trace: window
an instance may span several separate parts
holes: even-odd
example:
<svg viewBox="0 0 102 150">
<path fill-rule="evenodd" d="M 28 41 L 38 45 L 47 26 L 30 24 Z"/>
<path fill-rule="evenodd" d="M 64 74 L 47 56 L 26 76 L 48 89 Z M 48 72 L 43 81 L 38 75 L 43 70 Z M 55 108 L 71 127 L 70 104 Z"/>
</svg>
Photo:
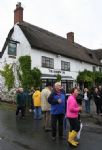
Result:
<svg viewBox="0 0 102 150">
<path fill-rule="evenodd" d="M 70 71 L 70 62 L 61 61 L 61 70 L 68 71 Z"/>
<path fill-rule="evenodd" d="M 94 65 L 93 67 L 93 72 L 97 71 L 96 70 L 96 67 Z"/>
<path fill-rule="evenodd" d="M 54 59 L 53 58 L 49 58 L 44 56 L 42 56 L 42 67 L 49 68 L 53 69 L 54 67 Z"/>
<path fill-rule="evenodd" d="M 16 54 L 17 44 L 13 42 L 9 42 L 8 47 L 8 55 L 15 56 L 16 56 Z"/>
</svg>

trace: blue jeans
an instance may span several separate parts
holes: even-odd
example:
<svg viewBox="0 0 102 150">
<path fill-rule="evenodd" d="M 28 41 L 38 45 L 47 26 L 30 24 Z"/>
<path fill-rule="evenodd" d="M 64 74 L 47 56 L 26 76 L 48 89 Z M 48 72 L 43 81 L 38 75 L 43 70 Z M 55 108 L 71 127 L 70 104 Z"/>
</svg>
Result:
<svg viewBox="0 0 102 150">
<path fill-rule="evenodd" d="M 35 107 L 34 110 L 34 119 L 41 119 L 41 107 L 39 106 L 40 107 Z"/>
<path fill-rule="evenodd" d="M 86 113 L 90 113 L 90 100 L 85 100 L 85 109 Z"/>
</svg>

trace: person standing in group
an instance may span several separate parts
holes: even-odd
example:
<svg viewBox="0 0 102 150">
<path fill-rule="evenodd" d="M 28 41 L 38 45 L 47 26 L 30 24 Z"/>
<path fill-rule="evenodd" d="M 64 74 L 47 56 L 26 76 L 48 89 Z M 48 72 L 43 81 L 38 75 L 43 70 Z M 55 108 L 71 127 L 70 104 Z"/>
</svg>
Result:
<svg viewBox="0 0 102 150">
<path fill-rule="evenodd" d="M 77 90 L 78 88 L 78 96 L 76 98 L 78 105 L 82 107 L 83 96 L 83 92 L 82 91 L 78 86 Z M 76 139 L 79 141 L 80 139 L 81 133 L 83 126 L 81 119 L 81 111 L 79 111 L 78 114 L 78 119 L 80 122 L 80 130 L 78 131 Z"/>
<path fill-rule="evenodd" d="M 76 147 L 79 143 L 76 141 L 75 140 L 76 137 L 78 132 L 80 129 L 80 120 L 78 119 L 78 115 L 79 111 L 82 111 L 82 107 L 79 105 L 78 104 L 76 99 L 79 93 L 77 88 L 73 88 L 71 91 L 71 95 L 68 97 L 67 104 L 66 117 L 68 118 L 70 125 L 70 130 L 68 134 L 68 141 L 70 145 L 71 143 L 71 145 Z"/>
<path fill-rule="evenodd" d="M 36 89 L 33 95 L 33 99 L 34 111 L 34 119 L 37 119 L 38 120 L 42 118 L 41 114 L 42 116 L 41 109 L 41 93 L 39 87 L 37 88 Z"/>
<path fill-rule="evenodd" d="M 59 138 L 62 139 L 63 137 L 63 122 L 65 111 L 65 93 L 61 86 L 61 82 L 56 82 L 54 86 L 54 88 L 50 95 L 48 99 L 48 101 L 51 105 L 51 119 L 52 135 L 52 140 L 55 140 L 57 135 L 57 121 L 58 123 Z"/>
<path fill-rule="evenodd" d="M 82 105 L 83 97 L 83 90 L 82 90 L 79 86 L 74 88 L 77 88 L 78 92 L 78 96 L 76 97 L 77 101 L 78 104 L 81 105 Z"/>
<path fill-rule="evenodd" d="M 41 107 L 44 114 L 44 130 L 47 131 L 51 131 L 51 118 L 50 114 L 51 106 L 48 102 L 48 98 L 51 92 L 52 88 L 52 85 L 49 81 L 47 84 L 46 82 L 46 87 L 42 90 L 41 95 Z"/>
<path fill-rule="evenodd" d="M 101 106 L 100 114 L 102 117 L 102 86 L 100 85 L 99 84 L 98 91 L 99 89 L 100 101 L 100 106 L 101 104 L 100 108 Z"/>
<path fill-rule="evenodd" d="M 91 94 L 90 94 L 88 89 L 86 87 L 84 90 L 83 97 L 85 104 L 85 111 L 86 113 L 90 113 L 90 104 Z"/>
<path fill-rule="evenodd" d="M 94 89 L 93 98 L 94 96 L 94 100 L 96 107 L 96 112 L 98 116 L 101 112 L 101 98 L 100 93 L 97 87 Z"/>
<path fill-rule="evenodd" d="M 21 109 L 21 112 L 22 116 L 20 117 L 24 118 L 25 114 L 26 102 L 26 97 L 23 91 L 23 88 L 18 88 L 16 92 L 17 92 L 17 107 L 16 112 L 16 116 L 17 118 L 20 111 Z"/>
<path fill-rule="evenodd" d="M 35 93 L 34 87 L 31 87 L 30 91 L 29 92 L 29 112 L 32 112 L 34 110 L 33 97 L 34 91 Z"/>
</svg>

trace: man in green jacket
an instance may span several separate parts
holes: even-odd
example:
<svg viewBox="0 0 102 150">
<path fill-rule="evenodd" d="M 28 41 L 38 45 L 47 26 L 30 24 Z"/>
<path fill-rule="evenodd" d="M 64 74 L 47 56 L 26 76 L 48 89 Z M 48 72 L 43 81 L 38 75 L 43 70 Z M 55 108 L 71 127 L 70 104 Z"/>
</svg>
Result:
<svg viewBox="0 0 102 150">
<path fill-rule="evenodd" d="M 26 100 L 25 93 L 24 95 L 23 88 L 19 88 L 17 91 L 17 103 L 16 116 L 16 118 L 21 110 L 21 117 L 24 118 L 25 114 Z"/>
</svg>

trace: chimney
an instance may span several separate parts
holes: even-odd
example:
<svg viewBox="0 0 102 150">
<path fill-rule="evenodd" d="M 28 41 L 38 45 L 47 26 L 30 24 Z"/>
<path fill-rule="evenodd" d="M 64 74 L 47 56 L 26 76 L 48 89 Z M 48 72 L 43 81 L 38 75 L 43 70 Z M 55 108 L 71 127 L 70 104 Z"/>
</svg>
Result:
<svg viewBox="0 0 102 150">
<path fill-rule="evenodd" d="M 18 22 L 22 22 L 23 20 L 23 8 L 21 6 L 21 2 L 18 2 L 16 5 L 16 9 L 14 11 L 14 24 L 16 24 Z"/>
<path fill-rule="evenodd" d="M 67 40 L 70 42 L 74 43 L 74 32 L 71 32 L 67 33 Z"/>
</svg>

